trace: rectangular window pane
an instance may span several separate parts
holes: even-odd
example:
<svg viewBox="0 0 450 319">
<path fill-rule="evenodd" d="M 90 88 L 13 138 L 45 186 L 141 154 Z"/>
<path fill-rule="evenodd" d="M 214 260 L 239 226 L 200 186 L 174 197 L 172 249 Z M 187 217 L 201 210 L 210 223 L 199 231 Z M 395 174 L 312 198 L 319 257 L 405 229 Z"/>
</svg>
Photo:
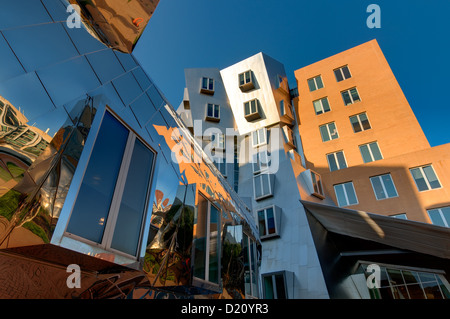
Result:
<svg viewBox="0 0 450 319">
<path fill-rule="evenodd" d="M 415 168 L 410 170 L 415 181 L 419 191 L 429 190 L 427 189 L 429 189 L 424 177 L 420 168 Z"/>
<path fill-rule="evenodd" d="M 347 105 L 352 103 L 352 101 L 350 97 L 350 95 L 348 91 L 344 91 L 343 93 L 342 91 L 342 95 L 344 102 L 344 104 Z"/>
<path fill-rule="evenodd" d="M 262 185 L 262 193 L 265 195 L 267 195 L 271 193 L 270 186 L 270 179 L 268 174 L 263 174 L 261 175 Z"/>
<path fill-rule="evenodd" d="M 329 165 L 329 166 L 330 171 L 334 171 L 339 169 L 338 168 L 335 157 L 335 154 L 328 154 L 327 157 Z"/>
<path fill-rule="evenodd" d="M 265 211 L 263 210 L 258 212 L 258 218 L 259 232 L 260 236 L 263 236 L 267 234 L 265 219 Z"/>
<path fill-rule="evenodd" d="M 127 175 L 124 191 L 122 197 L 117 220 L 111 245 L 111 247 L 118 250 L 134 256 L 136 255 L 147 201 L 147 197 L 150 179 L 154 153 L 147 148 L 143 143 L 136 139 L 129 168 Z"/>
<path fill-rule="evenodd" d="M 344 75 L 345 79 L 347 79 L 351 77 L 349 70 L 347 66 L 344 66 L 342 69 L 342 71 Z"/>
<path fill-rule="evenodd" d="M 394 197 L 398 196 L 397 192 L 394 185 L 392 178 L 390 174 L 386 174 L 386 175 L 381 176 L 381 178 L 385 187 L 387 193 L 387 197 Z"/>
<path fill-rule="evenodd" d="M 375 195 L 378 200 L 383 199 L 384 199 L 387 197 L 383 189 L 383 187 L 379 176 L 371 178 L 371 180 Z"/>
<path fill-rule="evenodd" d="M 353 102 L 361 101 L 360 100 L 357 90 L 355 89 L 357 88 L 354 88 L 350 90 L 350 91 L 352 98 Z"/>
<path fill-rule="evenodd" d="M 439 209 L 432 209 L 434 210 L 429 210 L 428 213 L 432 222 L 432 224 L 441 226 L 445 227 L 447 226 L 441 216 Z"/>
<path fill-rule="evenodd" d="M 340 69 L 336 69 L 335 71 L 334 69 L 334 73 L 337 81 L 339 82 L 343 80 L 344 79 L 343 77 Z"/>
<path fill-rule="evenodd" d="M 364 113 L 363 113 L 359 115 L 359 118 L 361 122 L 362 126 L 364 130 L 370 129 L 371 127 L 366 114 Z"/>
<path fill-rule="evenodd" d="M 361 144 L 360 149 L 363 159 L 364 163 L 367 163 L 373 161 L 372 157 L 369 151 L 368 145 L 362 145 Z"/>
<path fill-rule="evenodd" d="M 309 79 L 308 82 L 309 89 L 311 92 L 316 90 L 316 87 L 314 79 Z"/>
<path fill-rule="evenodd" d="M 272 234 L 276 233 L 274 211 L 272 207 L 271 207 L 267 209 L 266 208 L 267 220 L 268 230 L 268 234 Z"/>
<path fill-rule="evenodd" d="M 357 204 L 357 200 L 355 191 L 353 185 L 353 183 L 345 183 L 344 185 L 346 192 L 348 200 L 348 204 L 351 205 Z"/>
<path fill-rule="evenodd" d="M 346 198 L 344 187 L 342 184 L 340 184 L 334 186 L 337 199 L 338 203 L 338 206 L 342 207 L 348 205 L 348 202 Z"/>
<path fill-rule="evenodd" d="M 244 74 L 239 74 L 239 85 L 241 85 L 245 84 L 244 79 Z"/>
<path fill-rule="evenodd" d="M 323 83 L 321 77 L 322 76 L 319 76 L 315 78 L 317 87 L 318 89 L 323 88 Z"/>
<path fill-rule="evenodd" d="M 285 289 L 284 276 L 281 274 L 277 275 L 275 275 L 275 279 L 277 295 L 277 299 L 286 299 L 286 293 Z"/>
<path fill-rule="evenodd" d="M 199 196 L 198 205 L 197 209 L 194 216 L 194 230 L 195 228 L 194 237 L 194 268 L 193 273 L 196 278 L 206 279 L 206 263 L 207 231 L 207 222 L 208 206 L 208 202 L 203 196 Z"/>
<path fill-rule="evenodd" d="M 322 106 L 320 100 L 316 100 L 318 101 L 314 101 L 313 103 L 316 114 L 317 115 L 321 114 L 323 113 Z"/>
<path fill-rule="evenodd" d="M 207 89 L 208 87 L 208 80 L 207 78 L 203 78 L 202 81 L 202 88 Z"/>
<path fill-rule="evenodd" d="M 327 98 L 324 98 L 321 100 L 324 112 L 326 112 L 330 111 L 330 108 L 329 103 Z"/>
<path fill-rule="evenodd" d="M 263 195 L 262 190 L 261 182 L 262 176 L 263 175 L 259 175 L 254 177 L 255 196 L 257 198 L 261 197 Z"/>
<path fill-rule="evenodd" d="M 212 117 L 213 115 L 213 106 L 212 104 L 208 104 L 207 109 L 207 115 L 208 117 Z"/>
<path fill-rule="evenodd" d="M 428 181 L 432 189 L 441 187 L 441 186 L 433 169 L 431 166 L 426 166 L 422 168 Z"/>
<path fill-rule="evenodd" d="M 450 225 L 450 206 L 446 207 L 444 207 L 440 209 L 444 219 L 447 223 L 447 225 Z"/>
<path fill-rule="evenodd" d="M 209 276 L 208 280 L 211 282 L 218 283 L 219 279 L 219 247 L 220 243 L 219 228 L 219 222 L 220 214 L 218 209 L 214 205 L 210 205 L 210 225 L 209 262 Z"/>
<path fill-rule="evenodd" d="M 71 216 L 67 229 L 67 232 L 101 244 L 105 226 L 114 192 L 129 132 L 123 125 L 108 112 L 106 112 L 96 139 L 94 146 Z"/>
<path fill-rule="evenodd" d="M 322 139 L 325 143 L 325 141 L 329 141 L 330 139 L 330 137 L 328 131 L 327 126 L 323 125 L 324 126 L 320 126 L 320 131 L 321 133 Z"/>
<path fill-rule="evenodd" d="M 350 116 L 350 121 L 352 125 L 353 129 L 355 133 L 362 131 L 362 128 L 358 120 L 358 117 L 356 116 L 352 116 L 351 118 Z"/>
<path fill-rule="evenodd" d="M 274 289 L 273 285 L 272 276 L 265 276 L 264 279 L 264 295 L 265 299 L 274 299 Z"/>
<path fill-rule="evenodd" d="M 335 123 L 330 123 L 329 122 L 328 127 L 330 133 L 331 139 L 335 139 L 338 138 L 338 134 Z"/>
<path fill-rule="evenodd" d="M 341 151 L 342 152 L 337 152 L 336 154 L 337 160 L 338 158 L 339 169 L 342 169 L 347 167 L 347 165 L 344 157 L 344 153 Z"/>
</svg>

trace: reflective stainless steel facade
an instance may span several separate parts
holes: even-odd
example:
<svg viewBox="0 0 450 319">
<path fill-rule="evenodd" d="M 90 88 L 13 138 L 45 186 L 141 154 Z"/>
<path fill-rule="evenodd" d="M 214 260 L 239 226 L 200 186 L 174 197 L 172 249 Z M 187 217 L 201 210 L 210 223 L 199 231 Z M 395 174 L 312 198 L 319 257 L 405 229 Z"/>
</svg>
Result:
<svg viewBox="0 0 450 319">
<path fill-rule="evenodd" d="M 117 45 L 111 45 L 113 37 L 95 17 L 108 17 L 96 0 L 89 10 L 81 4 L 83 22 L 80 27 L 69 27 L 67 22 L 69 1 L 60 0 L 22 0 L 1 3 L 0 15 L 0 298 L 194 298 L 198 296 L 213 298 L 246 298 L 248 289 L 247 276 L 259 266 L 261 246 L 257 229 L 249 210 L 206 156 L 163 95 L 130 53 L 136 42 L 127 42 L 131 35 L 125 31 Z M 68 284 L 68 265 L 78 265 L 81 271 L 80 287 Z M 145 25 L 158 1 L 133 1 L 127 1 L 149 9 Z M 131 20 L 134 11 L 122 11 Z M 110 18 L 109 27 L 117 22 Z M 109 194 L 103 185 L 110 185 Z M 93 32 L 92 25 L 101 26 Z M 122 153 L 115 152 L 122 146 Z"/>
</svg>

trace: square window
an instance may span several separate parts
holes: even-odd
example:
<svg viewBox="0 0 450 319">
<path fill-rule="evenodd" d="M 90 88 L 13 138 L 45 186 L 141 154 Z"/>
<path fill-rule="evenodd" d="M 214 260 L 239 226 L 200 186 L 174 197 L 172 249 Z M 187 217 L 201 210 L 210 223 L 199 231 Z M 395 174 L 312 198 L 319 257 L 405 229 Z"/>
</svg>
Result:
<svg viewBox="0 0 450 319">
<path fill-rule="evenodd" d="M 256 147 L 267 144 L 267 130 L 266 128 L 262 128 L 252 132 L 252 146 L 255 147 Z"/>
<path fill-rule="evenodd" d="M 382 155 L 377 142 L 374 142 L 362 145 L 359 146 L 361 154 L 363 158 L 364 163 L 367 163 L 383 159 Z"/>
<path fill-rule="evenodd" d="M 327 98 L 326 97 L 315 101 L 313 101 L 313 103 L 314 107 L 316 115 L 317 115 L 331 111 L 329 103 Z"/>
<path fill-rule="evenodd" d="M 334 72 L 337 82 L 340 82 L 346 79 L 351 78 L 351 76 L 350 72 L 348 68 L 348 66 L 344 66 L 340 68 L 334 70 Z"/>
<path fill-rule="evenodd" d="M 320 75 L 313 78 L 307 80 L 308 84 L 308 85 L 310 92 L 317 90 L 324 87 L 323 82 Z"/>
<path fill-rule="evenodd" d="M 357 133 L 366 130 L 371 129 L 371 126 L 367 117 L 366 113 L 362 113 L 350 117 L 350 121 L 354 132 Z"/>
<path fill-rule="evenodd" d="M 259 111 L 259 103 L 258 99 L 252 99 L 252 100 L 245 102 L 244 103 L 244 115 L 247 121 L 252 121 L 261 118 L 261 115 Z"/>
<path fill-rule="evenodd" d="M 257 212 L 259 233 L 261 238 L 262 239 L 270 237 L 276 237 L 279 235 L 280 211 L 278 207 L 274 206 L 270 206 Z"/>
<path fill-rule="evenodd" d="M 262 173 L 254 175 L 253 179 L 254 189 L 254 196 L 255 200 L 259 200 L 273 195 L 273 189 L 274 175 L 272 174 L 265 173 Z"/>
<path fill-rule="evenodd" d="M 209 103 L 207 104 L 206 113 L 206 118 L 204 119 L 211 121 L 216 121 L 214 122 L 220 121 L 220 106 L 216 104 Z"/>
<path fill-rule="evenodd" d="M 356 88 L 351 88 L 353 89 L 346 90 L 341 92 L 342 97 L 345 105 L 347 105 L 355 103 L 361 101 L 359 94 Z"/>
<path fill-rule="evenodd" d="M 388 198 L 397 197 L 398 195 L 394 184 L 392 178 L 390 174 L 384 174 L 384 175 L 372 177 L 370 179 L 377 200 L 380 200 Z"/>
<path fill-rule="evenodd" d="M 436 175 L 432 166 L 430 165 L 425 165 L 425 166 L 413 168 L 410 171 L 414 180 L 419 191 L 424 191 L 438 188 L 442 187 Z"/>
<path fill-rule="evenodd" d="M 206 77 L 203 77 L 201 81 L 201 87 L 200 92 L 202 93 L 211 95 L 214 94 L 214 79 Z"/>
<path fill-rule="evenodd" d="M 241 73 L 238 75 L 239 83 L 240 90 L 244 92 L 252 89 L 255 88 L 255 87 L 253 79 L 253 72 L 250 70 L 247 71 L 242 73 Z"/>
<path fill-rule="evenodd" d="M 340 169 L 347 168 L 347 165 L 343 151 L 338 151 L 338 152 L 327 154 L 327 158 L 329 166 L 330 171 L 335 171 Z"/>
<path fill-rule="evenodd" d="M 354 205 L 358 204 L 358 202 L 355 190 L 352 182 L 348 182 L 346 183 L 345 183 L 334 185 L 335 192 L 337 200 L 339 207 Z"/>
<path fill-rule="evenodd" d="M 329 141 L 333 139 L 337 139 L 339 137 L 336 126 L 334 122 L 333 122 L 326 124 L 319 127 L 323 142 Z"/>
</svg>

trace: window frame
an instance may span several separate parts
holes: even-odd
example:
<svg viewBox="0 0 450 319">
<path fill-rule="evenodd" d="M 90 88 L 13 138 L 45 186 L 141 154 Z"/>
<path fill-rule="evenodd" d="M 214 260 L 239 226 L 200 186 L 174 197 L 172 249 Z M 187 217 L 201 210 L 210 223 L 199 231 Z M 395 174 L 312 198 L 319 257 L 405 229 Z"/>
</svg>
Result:
<svg viewBox="0 0 450 319">
<path fill-rule="evenodd" d="M 339 138 L 339 133 L 337 129 L 337 126 L 335 122 L 328 122 L 330 123 L 323 124 L 319 126 L 319 130 L 321 135 L 322 141 L 322 142 L 326 142 L 334 140 Z M 333 138 L 332 139 L 332 134 L 331 134 L 329 125 L 330 125 L 333 124 L 335 128 L 337 137 Z M 328 138 L 329 139 L 325 140 L 322 132 L 321 127 L 326 127 L 326 129 L 328 134 Z"/>
<path fill-rule="evenodd" d="M 442 212 L 442 209 L 447 208 L 449 208 L 450 210 L 450 206 L 445 206 L 436 208 L 428 209 L 427 208 L 427 213 L 432 225 L 433 225 L 450 228 L 450 217 L 448 221 L 447 219 Z M 433 220 L 430 214 L 430 211 L 438 211 L 439 215 L 443 222 L 444 226 L 438 225 L 440 224 L 433 223 Z"/>
<path fill-rule="evenodd" d="M 203 76 L 200 81 L 200 92 L 202 93 L 209 94 L 213 94 L 215 90 L 215 80 L 212 78 L 205 76 Z M 204 88 L 204 80 L 206 80 L 207 85 Z M 212 84 L 212 89 L 211 86 L 211 82 Z"/>
<path fill-rule="evenodd" d="M 387 174 L 383 174 L 375 176 L 370 177 L 370 179 L 373 191 L 377 200 L 382 200 L 399 197 L 399 195 L 394 182 L 391 174 L 389 173 L 385 173 Z M 386 186 L 382 177 L 389 175 L 390 177 L 391 182 L 396 194 L 395 196 L 388 196 L 387 189 L 386 191 Z M 378 198 L 377 192 L 376 192 L 373 180 L 377 178 L 380 182 L 382 189 L 383 193 L 386 194 L 386 197 L 382 198 Z"/>
<path fill-rule="evenodd" d="M 274 187 L 273 182 L 274 184 L 274 175 L 267 172 L 268 171 L 263 171 L 261 172 L 253 175 L 253 192 L 254 198 L 256 201 L 264 199 L 270 197 L 274 195 L 273 189 Z M 258 198 L 256 195 L 256 188 L 255 186 L 258 178 L 260 179 L 259 183 L 260 183 L 261 194 Z M 267 182 L 268 187 L 269 189 L 268 193 L 263 193 L 264 187 L 264 177 Z"/>
<path fill-rule="evenodd" d="M 147 224 L 147 220 L 151 217 L 151 211 L 149 214 L 150 205 L 155 179 L 155 169 L 158 156 L 158 152 L 114 112 L 110 107 L 106 106 L 103 111 L 94 129 L 94 123 L 88 136 L 92 134 L 92 144 L 87 150 L 86 145 L 82 152 L 88 151 L 86 162 L 80 160 L 79 167 L 81 162 L 84 162 L 80 172 L 79 180 L 74 177 L 73 185 L 77 188 L 74 191 L 74 198 L 70 203 L 69 214 L 63 230 L 62 236 L 84 243 L 102 250 L 106 252 L 110 252 L 133 260 L 138 260 L 140 256 L 140 252 L 145 234 L 145 228 Z M 122 158 L 122 162 L 119 167 L 109 210 L 106 219 L 101 242 L 100 243 L 69 232 L 67 231 L 79 194 L 83 181 L 86 176 L 87 169 L 91 159 L 91 156 L 96 146 L 95 142 L 102 126 L 106 113 L 108 113 L 120 123 L 129 132 Z M 136 140 L 141 142 L 154 155 L 147 187 L 147 192 L 145 198 L 146 203 L 143 209 L 139 238 L 137 242 L 136 255 L 131 255 L 111 247 L 120 209 L 120 205 L 126 182 Z"/>
<path fill-rule="evenodd" d="M 343 150 L 339 150 L 341 151 L 337 151 L 330 153 L 326 154 L 328 165 L 330 172 L 339 170 L 343 169 L 348 168 L 348 164 Z M 337 155 L 338 153 L 342 153 L 343 158 L 345 165 L 345 167 L 342 167 L 341 169 Z M 332 170 L 331 167 L 330 163 L 330 159 L 329 156 L 332 155 L 335 161 L 337 168 L 336 170 Z"/>
<path fill-rule="evenodd" d="M 261 117 L 260 110 L 259 102 L 258 98 L 254 98 L 243 102 L 244 112 L 244 116 L 247 121 L 252 121 L 260 118 Z M 248 104 L 249 113 L 247 115 L 246 110 L 246 105 Z M 255 109 L 252 112 L 252 108 L 253 104 Z M 251 102 L 254 102 L 254 104 L 253 103 Z"/>
<path fill-rule="evenodd" d="M 313 107 L 316 115 L 319 115 L 324 114 L 331 111 L 331 107 L 329 101 L 328 102 L 328 97 L 324 97 L 313 101 Z M 319 114 L 316 108 L 315 102 L 319 102 L 320 104 L 321 111 Z M 325 110 L 323 102 L 323 100 L 326 100 L 328 105 L 328 110 Z"/>
<path fill-rule="evenodd" d="M 253 174 L 258 174 L 265 171 L 269 169 L 271 163 L 270 156 L 270 152 L 265 148 L 260 149 L 262 150 L 258 150 L 253 154 L 252 161 L 252 166 Z M 261 158 L 260 154 L 264 154 L 264 156 L 267 160 L 267 162 L 262 165 L 260 164 L 263 162 L 259 159 Z M 256 168 L 260 167 L 259 168 L 259 169 Z"/>
<path fill-rule="evenodd" d="M 311 175 L 311 179 L 314 192 L 311 194 L 321 199 L 323 199 L 325 198 L 325 194 L 322 180 L 321 175 L 316 172 L 312 170 L 310 170 Z"/>
<path fill-rule="evenodd" d="M 198 286 L 203 287 L 209 289 L 218 289 L 220 285 L 222 276 L 221 267 L 220 268 L 221 262 L 222 241 L 220 236 L 222 229 L 222 210 L 220 206 L 212 201 L 210 199 L 207 195 L 200 191 L 198 191 L 196 196 L 202 196 L 205 201 L 207 201 L 208 205 L 206 217 L 206 229 L 205 231 L 207 235 L 205 245 L 205 262 L 205 279 L 194 276 L 195 257 L 196 259 L 195 252 L 196 247 L 193 243 L 192 248 L 192 256 L 191 260 L 192 268 L 192 281 L 194 286 Z M 218 213 L 217 230 L 217 240 L 219 241 L 217 245 L 218 249 L 217 253 L 218 263 L 218 282 L 210 281 L 209 274 L 209 268 L 210 264 L 209 261 L 210 257 L 211 239 L 211 206 L 213 206 L 217 209 Z M 198 210 L 198 205 L 195 209 Z"/>
<path fill-rule="evenodd" d="M 249 69 L 249 70 L 242 72 L 238 74 L 238 85 L 241 90 L 244 91 L 244 92 L 252 89 L 255 88 L 255 84 L 253 78 L 253 74 L 252 70 Z M 244 83 L 241 84 L 241 76 L 243 77 Z M 246 77 L 247 73 L 249 75 L 248 78 L 248 82 Z"/>
<path fill-rule="evenodd" d="M 355 85 L 355 87 L 354 87 L 341 91 L 341 96 L 343 100 L 345 106 L 351 105 L 362 101 L 358 90 Z M 351 103 L 347 103 L 345 100 L 344 96 L 344 92 L 348 93 L 349 97 L 350 97 Z M 352 95 L 351 92 L 351 90 L 355 90 L 358 96 L 358 100 L 355 100 Z"/>
<path fill-rule="evenodd" d="M 313 92 L 318 90 L 324 88 L 324 83 L 322 78 L 321 75 L 318 75 L 308 79 L 307 80 L 308 87 L 310 92 Z M 319 88 L 317 81 L 317 77 L 318 79 L 319 77 L 322 84 L 322 87 Z M 311 86 L 310 83 L 314 83 L 314 90 L 311 90 Z"/>
<path fill-rule="evenodd" d="M 333 185 L 338 206 L 341 207 L 345 207 L 349 206 L 358 205 L 359 203 L 358 196 L 357 198 L 356 190 L 352 181 L 348 182 L 346 182 Z M 351 184 L 353 190 L 354 196 L 355 194 L 356 203 L 350 203 L 348 197 L 347 191 L 344 185 L 346 184 Z M 342 186 L 342 188 L 344 192 L 346 204 L 344 205 L 340 205 L 339 203 L 339 199 L 337 194 L 336 189 L 337 186 Z"/>
<path fill-rule="evenodd" d="M 418 191 L 420 192 L 424 192 L 442 188 L 443 187 L 441 182 L 432 164 L 426 164 L 424 165 L 418 166 L 410 168 L 409 169 L 412 179 L 413 179 Z M 428 179 L 423 169 L 425 167 L 431 167 L 436 178 L 439 184 L 439 187 L 436 187 L 432 188 Z M 412 172 L 415 169 L 420 169 L 420 172 L 428 188 L 424 190 L 420 190 L 416 180 Z"/>
<path fill-rule="evenodd" d="M 363 113 L 360 113 L 350 116 L 349 119 L 354 133 L 357 133 L 365 131 L 372 129 L 369 119 L 366 112 L 361 112 Z M 365 115 L 369 128 L 366 129 L 364 128 L 360 117 L 361 115 Z M 352 118 L 356 118 L 360 127 L 360 131 L 355 131 L 355 128 L 353 123 L 352 122 Z"/>
<path fill-rule="evenodd" d="M 255 148 L 263 145 L 267 145 L 268 143 L 268 138 L 267 140 L 268 135 L 268 131 L 266 127 L 262 127 L 264 128 L 261 128 L 251 132 L 252 133 L 251 137 L 252 141 L 252 146 Z M 260 139 L 260 135 L 259 133 L 262 129 L 264 133 L 263 135 L 264 137 L 264 141 L 261 141 Z M 255 135 L 256 137 L 256 142 L 255 139 Z"/>
<path fill-rule="evenodd" d="M 282 275 L 283 279 L 283 284 L 285 299 L 289 299 L 288 293 L 286 277 L 286 272 L 284 271 L 277 271 L 275 272 L 261 274 L 261 282 L 263 293 L 263 297 L 264 299 L 268 299 L 267 293 L 265 287 L 265 278 L 270 277 L 271 277 L 272 281 L 272 286 L 274 298 L 272 299 L 279 299 L 278 297 L 279 293 L 277 288 L 275 276 L 276 277 L 278 275 Z"/>
<path fill-rule="evenodd" d="M 353 77 L 352 76 L 352 75 L 348 66 L 349 65 L 345 65 L 340 67 L 339 67 L 333 70 L 333 72 L 335 76 L 337 82 L 341 82 L 346 80 Z M 344 68 L 346 68 L 350 76 L 349 77 L 345 77 L 345 75 L 343 71 Z M 342 77 L 342 80 L 339 80 L 336 74 L 336 70 L 337 72 L 338 70 Z"/>
<path fill-rule="evenodd" d="M 373 141 L 375 142 L 371 142 L 359 145 L 358 147 L 364 163 L 369 163 L 384 159 L 383 155 L 379 146 L 378 141 Z M 365 160 L 362 152 L 361 149 L 362 146 L 367 146 L 368 151 L 371 158 L 371 161 L 366 162 Z M 370 146 L 370 145 L 375 144 L 376 144 L 381 157 L 380 159 L 375 159 L 373 152 Z"/>
<path fill-rule="evenodd" d="M 273 205 L 270 205 L 259 209 L 257 209 L 256 214 L 258 225 L 259 226 L 260 220 L 259 218 L 259 214 L 260 212 L 264 212 L 264 220 L 266 233 L 262 235 L 260 233 L 260 236 L 261 240 L 266 239 L 272 238 L 281 236 L 279 230 L 280 226 L 280 210 L 277 206 Z M 273 210 L 274 227 L 275 229 L 274 233 L 269 234 L 268 229 L 269 229 L 268 224 L 267 210 L 268 210 L 271 209 Z M 259 227 L 258 228 L 260 231 Z"/>
<path fill-rule="evenodd" d="M 214 121 L 220 121 L 220 106 L 219 104 L 211 103 L 206 103 L 206 113 L 205 120 Z M 207 114 L 209 113 L 210 105 L 212 109 L 212 115 Z M 216 108 L 217 110 L 218 115 L 216 118 L 215 114 Z"/>
</svg>

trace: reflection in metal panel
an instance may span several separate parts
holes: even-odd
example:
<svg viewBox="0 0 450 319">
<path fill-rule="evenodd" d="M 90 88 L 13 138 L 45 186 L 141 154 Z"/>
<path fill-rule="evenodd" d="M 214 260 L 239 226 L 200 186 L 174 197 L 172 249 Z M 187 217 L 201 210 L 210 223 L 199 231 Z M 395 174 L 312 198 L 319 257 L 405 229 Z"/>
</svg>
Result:
<svg viewBox="0 0 450 319">
<path fill-rule="evenodd" d="M 249 295 L 244 277 L 244 238 L 251 238 L 259 251 L 260 245 L 257 229 L 249 210 L 205 155 L 174 110 L 131 55 L 113 50 L 97 41 L 84 29 L 61 28 L 61 22 L 53 22 L 48 15 L 62 17 L 62 1 L 33 1 L 31 7 L 37 12 L 32 21 L 45 24 L 55 32 L 55 38 L 46 39 L 46 47 L 31 39 L 37 30 L 31 25 L 19 31 L 17 21 L 28 24 L 27 20 L 12 20 L 6 17 L 0 24 L 1 41 L 7 42 L 7 49 L 0 49 L 0 255 L 1 280 L 6 284 L 0 287 L 0 298 L 158 298 L 169 295 L 177 298 L 205 294 L 212 298 L 244 298 Z M 133 136 L 155 152 L 154 169 L 146 213 L 136 227 L 140 229 L 136 257 L 122 252 L 114 239 L 110 245 L 102 246 L 88 240 L 85 235 L 70 236 L 68 231 L 69 221 L 81 217 L 73 208 L 80 196 L 79 189 L 93 155 L 100 125 L 107 110 L 129 129 Z M 211 223 L 210 251 L 221 256 L 211 258 L 210 270 L 214 285 L 198 281 L 191 270 L 196 261 L 193 252 L 193 241 L 196 230 L 194 219 L 200 193 L 218 209 Z M 71 264 L 80 265 L 82 273 L 83 289 L 75 292 L 66 285 L 66 267 Z M 8 2 L 3 11 L 26 17 L 28 0 Z M 18 269 L 18 264 L 39 274 L 39 289 L 29 283 L 29 274 Z M 140 5 L 145 12 L 153 2 L 131 0 L 130 6 Z M 89 8 L 92 19 L 107 12 L 97 6 Z M 110 42 L 119 39 L 129 47 L 134 43 L 106 32 Z M 142 162 L 137 167 L 129 150 L 129 160 L 123 162 L 142 172 Z M 127 212 L 124 206 L 116 209 L 118 221 Z M 125 172 L 121 178 L 124 197 L 127 178 Z M 107 159 L 100 163 L 107 170 L 111 168 Z M 21 32 L 21 43 L 14 35 Z M 95 206 L 87 204 L 83 209 L 88 210 Z M 137 171 L 123 169 L 138 176 Z M 92 177 L 102 179 L 93 172 Z M 74 56 L 73 45 L 78 53 Z"/>
</svg>

